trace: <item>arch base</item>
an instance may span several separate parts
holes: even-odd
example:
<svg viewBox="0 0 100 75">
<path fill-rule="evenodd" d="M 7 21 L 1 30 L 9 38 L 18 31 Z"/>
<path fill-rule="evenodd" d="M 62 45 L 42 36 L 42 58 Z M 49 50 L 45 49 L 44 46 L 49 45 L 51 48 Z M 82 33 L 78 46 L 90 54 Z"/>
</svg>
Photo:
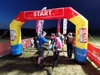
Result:
<svg viewBox="0 0 100 75">
<path fill-rule="evenodd" d="M 87 50 L 86 49 L 82 49 L 78 48 L 75 47 L 74 52 L 74 59 L 79 63 L 86 63 L 86 58 Z"/>
</svg>

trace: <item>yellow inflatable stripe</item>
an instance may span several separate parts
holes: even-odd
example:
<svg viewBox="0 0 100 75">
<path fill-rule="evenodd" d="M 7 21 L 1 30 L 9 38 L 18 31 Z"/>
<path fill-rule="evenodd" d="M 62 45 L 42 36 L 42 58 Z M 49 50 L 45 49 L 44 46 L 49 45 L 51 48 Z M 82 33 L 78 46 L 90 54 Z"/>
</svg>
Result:
<svg viewBox="0 0 100 75">
<path fill-rule="evenodd" d="M 18 21 L 14 20 L 13 20 L 10 24 L 10 30 L 14 30 L 15 31 L 14 36 L 15 40 L 13 41 L 11 41 L 11 45 L 15 45 L 23 43 L 21 41 L 21 26 L 25 23 L 23 22 Z M 18 39 L 19 39 L 19 40 L 18 41 Z"/>
<path fill-rule="evenodd" d="M 76 28 L 76 32 L 75 30 L 76 35 L 75 39 L 76 38 L 75 42 L 75 46 L 78 48 L 83 49 L 87 49 L 87 44 L 88 40 L 86 43 L 82 43 L 78 40 L 83 37 L 80 37 L 80 29 L 83 28 L 87 28 L 87 32 L 88 30 L 88 24 L 87 26 L 88 22 L 83 16 L 79 14 L 79 15 L 74 17 L 68 20 L 70 21 L 77 26 L 75 26 Z M 88 32 L 87 33 L 88 35 Z"/>
<path fill-rule="evenodd" d="M 81 15 L 80 14 L 76 16 L 69 19 L 69 21 L 76 25 L 82 23 L 84 23 L 85 20 L 85 23 L 84 25 L 89 26 L 85 24 L 87 24 L 88 24 L 88 21 L 85 19 L 87 18 L 85 18 Z"/>
</svg>

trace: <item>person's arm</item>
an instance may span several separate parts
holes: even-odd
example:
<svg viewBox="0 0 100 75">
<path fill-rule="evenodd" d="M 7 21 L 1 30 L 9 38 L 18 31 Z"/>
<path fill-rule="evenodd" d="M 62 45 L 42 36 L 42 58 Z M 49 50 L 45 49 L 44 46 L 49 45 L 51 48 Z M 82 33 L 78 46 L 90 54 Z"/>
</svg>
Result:
<svg viewBox="0 0 100 75">
<path fill-rule="evenodd" d="M 45 43 L 49 41 L 44 37 L 43 38 L 43 42 L 45 42 Z"/>
</svg>

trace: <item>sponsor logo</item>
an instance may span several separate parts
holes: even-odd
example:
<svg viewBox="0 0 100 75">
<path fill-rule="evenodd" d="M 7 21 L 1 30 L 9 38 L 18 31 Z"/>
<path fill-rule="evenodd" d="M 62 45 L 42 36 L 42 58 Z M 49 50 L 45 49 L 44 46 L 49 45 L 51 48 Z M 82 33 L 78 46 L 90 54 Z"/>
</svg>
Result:
<svg viewBox="0 0 100 75">
<path fill-rule="evenodd" d="M 79 31 L 80 34 L 78 35 L 80 36 L 79 41 L 82 43 L 86 43 L 87 41 L 87 29 L 85 28 L 81 28 Z"/>
</svg>

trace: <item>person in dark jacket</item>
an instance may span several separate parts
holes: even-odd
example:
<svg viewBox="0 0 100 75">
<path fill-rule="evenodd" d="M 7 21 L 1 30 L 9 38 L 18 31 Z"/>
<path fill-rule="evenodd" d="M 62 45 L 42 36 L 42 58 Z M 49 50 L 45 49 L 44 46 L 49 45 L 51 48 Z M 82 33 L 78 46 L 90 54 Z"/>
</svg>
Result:
<svg viewBox="0 0 100 75">
<path fill-rule="evenodd" d="M 69 33 L 68 34 L 66 40 L 67 50 L 67 54 L 68 58 L 72 58 L 72 55 L 73 45 L 75 34 L 71 32 Z"/>
</svg>

